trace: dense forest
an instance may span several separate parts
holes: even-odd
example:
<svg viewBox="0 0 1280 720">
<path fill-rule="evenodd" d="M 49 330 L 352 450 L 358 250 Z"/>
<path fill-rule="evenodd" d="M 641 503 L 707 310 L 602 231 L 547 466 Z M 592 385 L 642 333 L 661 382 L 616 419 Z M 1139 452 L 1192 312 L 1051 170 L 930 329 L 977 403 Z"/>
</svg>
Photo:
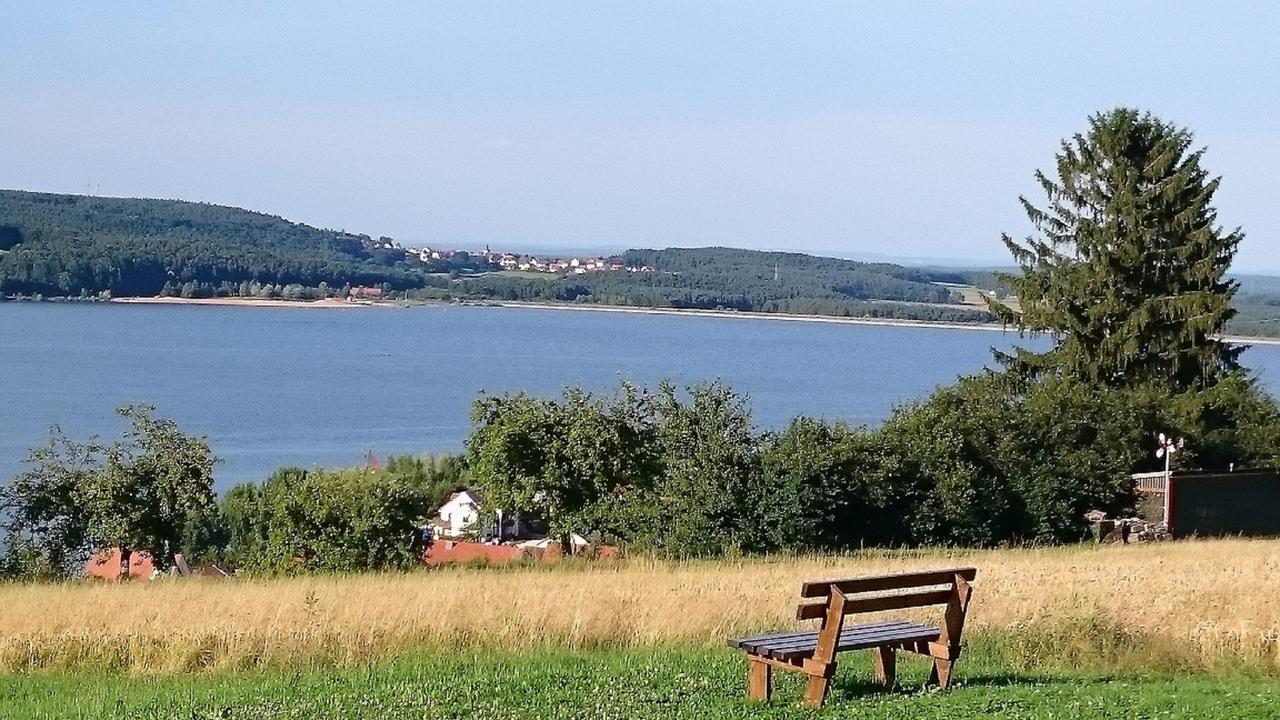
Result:
<svg viewBox="0 0 1280 720">
<path fill-rule="evenodd" d="M 744 311 L 982 322 L 991 318 L 983 308 L 950 305 L 959 299 L 952 291 L 933 282 L 951 280 L 951 273 L 938 274 L 886 264 L 873 264 L 793 253 L 767 252 L 727 248 L 670 248 L 659 250 L 629 250 L 621 258 L 627 268 L 648 268 L 646 272 L 599 272 L 576 275 L 542 277 L 503 273 L 460 279 L 449 288 L 428 288 L 416 297 L 454 297 L 516 301 L 547 301 L 687 309 L 722 309 Z"/>
<path fill-rule="evenodd" d="M 748 285 L 727 279 L 706 278 L 697 280 L 687 277 L 634 273 L 601 273 L 590 275 L 543 278 L 530 278 L 499 274 L 460 279 L 447 288 L 429 288 L 407 294 L 411 299 L 443 299 L 590 303 L 623 306 L 658 308 L 751 311 L 838 316 L 962 322 L 991 322 L 991 315 L 982 308 L 936 303 L 925 303 L 894 300 L 863 300 L 824 289 L 810 296 L 783 286 Z"/>
<path fill-rule="evenodd" d="M 152 296 L 160 294 L 167 283 L 180 286 L 188 282 L 220 290 L 246 281 L 307 287 L 388 284 L 394 288 L 420 287 L 422 278 L 403 264 L 404 254 L 377 249 L 367 236 L 317 229 L 273 216 L 225 206 L 168 200 L 107 198 L 0 190 L 0 295 L 70 296 L 108 292 L 117 296 Z"/>
</svg>

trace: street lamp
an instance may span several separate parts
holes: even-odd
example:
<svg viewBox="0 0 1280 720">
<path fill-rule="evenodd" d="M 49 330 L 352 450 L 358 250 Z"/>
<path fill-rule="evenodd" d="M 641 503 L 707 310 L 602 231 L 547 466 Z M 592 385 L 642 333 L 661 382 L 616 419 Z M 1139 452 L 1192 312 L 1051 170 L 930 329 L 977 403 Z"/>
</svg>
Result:
<svg viewBox="0 0 1280 720">
<path fill-rule="evenodd" d="M 1165 478 L 1163 508 L 1165 530 L 1171 534 L 1172 482 L 1171 473 L 1171 457 L 1182 449 L 1184 445 L 1184 438 L 1175 439 L 1162 432 L 1158 436 L 1158 444 L 1155 453 L 1157 458 L 1163 458 L 1165 462 Z"/>
</svg>

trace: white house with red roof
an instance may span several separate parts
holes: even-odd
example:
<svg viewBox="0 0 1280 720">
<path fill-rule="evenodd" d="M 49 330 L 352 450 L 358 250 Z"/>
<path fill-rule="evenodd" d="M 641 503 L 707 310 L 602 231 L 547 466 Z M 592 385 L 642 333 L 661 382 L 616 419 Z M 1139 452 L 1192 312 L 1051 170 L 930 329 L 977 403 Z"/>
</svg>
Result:
<svg viewBox="0 0 1280 720">
<path fill-rule="evenodd" d="M 482 496 L 474 490 L 464 489 L 453 493 L 437 511 L 436 515 L 426 524 L 434 538 L 456 538 L 471 535 L 498 536 L 497 527 L 491 524 L 481 527 L 481 519 L 484 512 L 484 501 Z M 503 524 L 500 538 L 515 538 L 520 536 L 522 531 L 521 524 L 517 517 L 503 516 L 500 510 L 496 513 Z"/>
</svg>

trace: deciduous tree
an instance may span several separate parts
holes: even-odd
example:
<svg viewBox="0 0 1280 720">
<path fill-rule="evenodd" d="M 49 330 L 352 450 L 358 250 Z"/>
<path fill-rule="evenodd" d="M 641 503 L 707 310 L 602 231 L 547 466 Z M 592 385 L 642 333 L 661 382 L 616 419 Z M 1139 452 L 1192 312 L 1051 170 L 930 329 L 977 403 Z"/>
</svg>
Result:
<svg viewBox="0 0 1280 720">
<path fill-rule="evenodd" d="M 120 409 L 119 414 L 131 423 L 122 440 L 106 446 L 95 439 L 83 444 L 75 443 L 54 427 L 49 444 L 33 451 L 28 459 L 29 468 L 0 492 L 0 509 L 4 510 L 8 548 L 26 553 L 27 562 L 53 575 L 66 575 L 93 550 L 116 547 L 121 550 L 121 575 L 127 577 L 131 554 L 139 550 L 148 553 L 157 567 L 166 568 L 181 545 L 190 517 L 213 506 L 212 469 L 217 461 L 204 438 L 185 435 L 172 420 L 155 417 L 151 406 L 131 406 Z"/>
</svg>

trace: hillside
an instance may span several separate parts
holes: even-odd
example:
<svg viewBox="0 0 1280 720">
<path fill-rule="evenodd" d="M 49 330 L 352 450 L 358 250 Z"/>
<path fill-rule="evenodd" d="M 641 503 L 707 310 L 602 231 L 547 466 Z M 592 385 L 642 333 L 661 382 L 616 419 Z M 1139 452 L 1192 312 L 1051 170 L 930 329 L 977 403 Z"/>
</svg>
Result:
<svg viewBox="0 0 1280 720">
<path fill-rule="evenodd" d="M 623 266 L 642 272 L 597 272 L 559 276 L 534 276 L 516 273 L 491 274 L 459 280 L 447 289 L 427 289 L 424 294 L 515 301 L 551 301 L 687 309 L 723 309 L 745 311 L 978 322 L 991 320 L 983 307 L 960 307 L 961 294 L 935 283 L 957 279 L 951 276 L 886 264 L 875 264 L 800 254 L 713 247 L 628 250 L 621 258 Z"/>
<path fill-rule="evenodd" d="M 203 283 L 225 291 L 231 285 L 246 281 L 309 286 L 389 283 L 396 287 L 416 287 L 421 283 L 415 274 L 395 265 L 404 255 L 385 257 L 367 247 L 368 238 L 299 224 L 274 216 L 226 206 L 169 200 L 108 198 L 0 190 L 0 294 L 38 294 L 60 296 L 109 291 L 116 296 L 146 296 L 159 294 L 166 284 Z"/>
<path fill-rule="evenodd" d="M 385 285 L 410 299 L 550 301 L 675 308 L 720 309 L 937 320 L 984 321 L 990 318 L 980 307 L 956 307 L 962 294 L 936 283 L 961 281 L 955 274 L 800 254 L 720 248 L 630 250 L 620 260 L 628 268 L 647 271 L 544 274 L 497 273 L 496 258 L 459 252 L 424 262 L 386 239 L 322 229 L 239 208 L 172 200 L 110 198 L 0 190 L 0 296 L 151 296 L 182 293 L 197 297 L 249 295 L 281 296 L 284 285 L 306 290 L 306 298 L 332 294 L 345 285 Z"/>
</svg>

